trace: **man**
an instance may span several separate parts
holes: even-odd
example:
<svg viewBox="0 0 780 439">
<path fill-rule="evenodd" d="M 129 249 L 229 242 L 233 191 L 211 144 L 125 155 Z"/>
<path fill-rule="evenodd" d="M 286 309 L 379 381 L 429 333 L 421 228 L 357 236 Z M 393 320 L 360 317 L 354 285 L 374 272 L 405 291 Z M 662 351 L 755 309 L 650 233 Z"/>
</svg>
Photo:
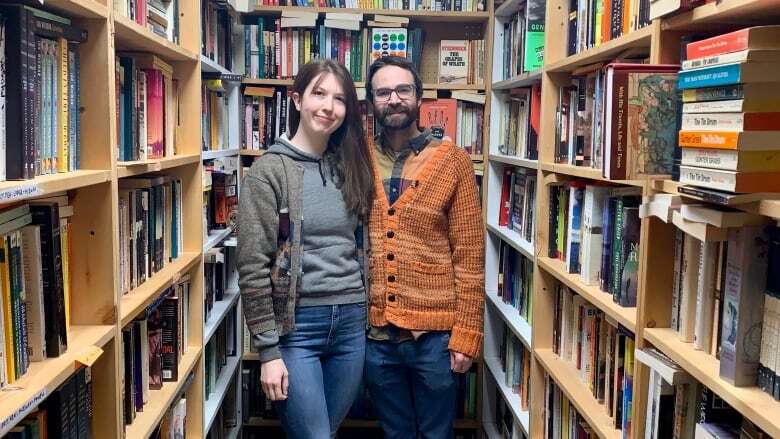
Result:
<svg viewBox="0 0 780 439">
<path fill-rule="evenodd" d="M 380 423 L 388 439 L 452 438 L 456 413 L 457 373 L 466 373 L 481 350 L 483 333 L 484 281 L 484 234 L 478 192 L 472 163 L 468 154 L 449 140 L 436 140 L 428 129 L 419 130 L 418 123 L 423 83 L 412 65 L 406 58 L 384 57 L 374 62 L 368 71 L 367 97 L 373 105 L 374 116 L 382 131 L 372 148 L 376 194 L 369 220 L 371 281 L 369 312 L 370 327 L 366 349 L 366 381 Z"/>
</svg>

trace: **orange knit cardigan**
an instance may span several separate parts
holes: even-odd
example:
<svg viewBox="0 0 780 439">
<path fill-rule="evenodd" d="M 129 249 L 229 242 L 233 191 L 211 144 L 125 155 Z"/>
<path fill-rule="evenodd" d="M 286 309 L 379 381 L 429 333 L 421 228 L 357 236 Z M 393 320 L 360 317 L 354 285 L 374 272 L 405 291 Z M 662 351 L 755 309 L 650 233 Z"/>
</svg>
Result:
<svg viewBox="0 0 780 439">
<path fill-rule="evenodd" d="M 448 142 L 442 142 L 436 149 L 435 153 L 418 174 L 414 183 L 402 193 L 398 200 L 390 207 L 375 160 L 373 159 L 376 191 L 369 222 L 370 250 L 369 265 L 371 273 L 369 315 L 370 323 L 375 326 L 383 326 L 389 323 L 411 330 L 433 330 L 452 331 L 448 349 L 474 357 L 480 353 L 483 334 L 484 281 L 484 232 L 478 192 L 471 159 L 463 150 Z"/>
</svg>

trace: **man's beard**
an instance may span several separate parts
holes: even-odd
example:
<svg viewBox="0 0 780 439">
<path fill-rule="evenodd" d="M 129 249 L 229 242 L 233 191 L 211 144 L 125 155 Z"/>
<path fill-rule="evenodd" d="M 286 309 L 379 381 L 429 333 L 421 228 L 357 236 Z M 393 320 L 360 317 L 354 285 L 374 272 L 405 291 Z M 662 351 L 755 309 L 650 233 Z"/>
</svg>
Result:
<svg viewBox="0 0 780 439">
<path fill-rule="evenodd" d="M 381 111 L 374 107 L 374 116 L 383 129 L 398 130 L 406 129 L 407 128 L 418 121 L 419 117 L 419 107 L 415 106 L 398 105 L 394 107 L 388 106 Z M 391 118 L 398 113 L 405 115 L 403 118 Z"/>
</svg>

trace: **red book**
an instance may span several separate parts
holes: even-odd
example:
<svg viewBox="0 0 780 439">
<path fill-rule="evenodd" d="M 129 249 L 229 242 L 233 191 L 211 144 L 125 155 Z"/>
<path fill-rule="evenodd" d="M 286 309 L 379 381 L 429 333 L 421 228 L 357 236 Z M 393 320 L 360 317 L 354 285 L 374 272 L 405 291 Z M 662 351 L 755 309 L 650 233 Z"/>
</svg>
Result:
<svg viewBox="0 0 780 439">
<path fill-rule="evenodd" d="M 780 26 L 758 26 L 743 29 L 687 44 L 686 49 L 686 56 L 688 60 L 701 58 L 709 56 L 740 51 L 750 49 L 780 49 Z"/>
<path fill-rule="evenodd" d="M 457 129 L 457 99 L 441 98 L 440 99 L 424 100 L 420 108 L 420 122 L 422 127 L 430 128 L 434 136 L 441 139 L 448 139 L 455 142 Z"/>
<path fill-rule="evenodd" d="M 513 172 L 513 168 L 509 167 L 505 167 L 503 171 L 503 176 L 501 198 L 500 200 L 498 225 L 502 227 L 507 227 L 511 205 L 510 207 L 511 180 Z"/>
</svg>

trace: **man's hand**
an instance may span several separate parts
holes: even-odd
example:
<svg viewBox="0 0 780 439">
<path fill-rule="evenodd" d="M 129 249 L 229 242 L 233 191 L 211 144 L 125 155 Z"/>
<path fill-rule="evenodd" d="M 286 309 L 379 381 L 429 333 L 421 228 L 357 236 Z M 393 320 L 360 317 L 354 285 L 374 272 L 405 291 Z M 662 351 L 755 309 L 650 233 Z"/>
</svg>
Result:
<svg viewBox="0 0 780 439">
<path fill-rule="evenodd" d="M 275 359 L 261 364 L 261 381 L 262 389 L 266 396 L 270 401 L 287 400 L 288 382 L 288 372 L 282 359 Z"/>
<path fill-rule="evenodd" d="M 470 368 L 473 362 L 473 358 L 461 353 L 453 351 L 450 351 L 451 367 L 452 370 L 457 373 L 463 373 L 467 372 Z"/>
</svg>

